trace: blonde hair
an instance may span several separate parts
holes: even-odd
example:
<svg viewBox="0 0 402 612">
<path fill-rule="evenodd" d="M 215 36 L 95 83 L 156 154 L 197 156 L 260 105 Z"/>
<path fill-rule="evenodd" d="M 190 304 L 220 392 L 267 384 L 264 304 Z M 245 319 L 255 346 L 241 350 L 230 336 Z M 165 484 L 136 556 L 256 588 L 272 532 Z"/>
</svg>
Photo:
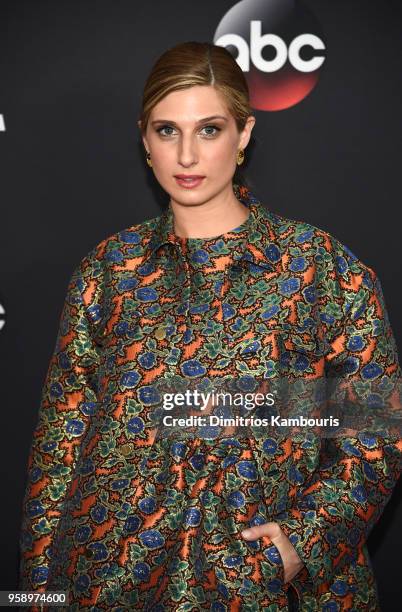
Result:
<svg viewBox="0 0 402 612">
<path fill-rule="evenodd" d="M 146 131 L 152 109 L 167 95 L 172 92 L 198 85 L 212 86 L 220 93 L 236 123 L 239 133 L 243 130 L 248 116 L 253 114 L 250 107 L 249 92 L 247 82 L 241 69 L 234 58 L 225 48 L 206 42 L 188 41 L 177 45 L 164 52 L 153 65 L 144 87 L 140 117 L 142 134 Z M 235 181 L 245 183 L 244 178 L 237 168 L 235 175 Z"/>
</svg>

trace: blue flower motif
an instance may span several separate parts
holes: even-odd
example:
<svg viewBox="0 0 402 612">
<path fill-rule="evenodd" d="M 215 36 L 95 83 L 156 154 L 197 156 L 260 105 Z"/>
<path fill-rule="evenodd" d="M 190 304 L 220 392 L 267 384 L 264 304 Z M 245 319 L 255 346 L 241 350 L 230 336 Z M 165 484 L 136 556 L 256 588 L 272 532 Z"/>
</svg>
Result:
<svg viewBox="0 0 402 612">
<path fill-rule="evenodd" d="M 333 600 L 328 600 L 322 607 L 322 612 L 339 612 L 339 607 L 337 603 Z"/>
<path fill-rule="evenodd" d="M 321 311 L 320 316 L 321 321 L 327 324 L 333 324 L 335 320 L 334 316 L 326 312 L 322 312 Z"/>
<path fill-rule="evenodd" d="M 86 457 L 83 461 L 79 470 L 79 473 L 83 475 L 87 475 L 94 471 L 95 469 L 94 462 L 90 457 Z"/>
<path fill-rule="evenodd" d="M 310 365 L 310 363 L 309 358 L 305 355 L 298 354 L 296 358 L 295 363 L 295 369 L 298 371 L 303 371 L 307 369 Z"/>
<path fill-rule="evenodd" d="M 143 264 L 136 269 L 136 273 L 141 275 L 146 276 L 154 272 L 155 268 L 154 263 L 150 261 Z"/>
<path fill-rule="evenodd" d="M 346 440 L 342 443 L 342 447 L 345 451 L 354 456 L 359 457 L 361 456 L 361 451 L 350 442 L 352 441 Z"/>
<path fill-rule="evenodd" d="M 242 557 L 240 556 L 232 555 L 227 557 L 223 558 L 223 565 L 228 568 L 235 567 L 239 566 L 242 562 Z"/>
<path fill-rule="evenodd" d="M 83 421 L 79 419 L 69 419 L 66 424 L 66 432 L 76 437 L 78 437 L 83 433 L 85 426 Z"/>
<path fill-rule="evenodd" d="M 293 465 L 289 468 L 288 473 L 289 478 L 292 482 L 300 484 L 304 481 L 304 479 L 301 473 L 297 468 L 297 467 Z"/>
<path fill-rule="evenodd" d="M 295 237 L 296 242 L 298 243 L 302 243 L 307 241 L 311 239 L 314 233 L 313 228 L 302 233 Z"/>
<path fill-rule="evenodd" d="M 228 496 L 227 500 L 229 505 L 233 507 L 238 508 L 243 507 L 245 503 L 245 499 L 244 494 L 240 491 L 232 491 Z"/>
<path fill-rule="evenodd" d="M 295 277 L 290 278 L 280 282 L 279 285 L 279 290 L 281 294 L 286 296 L 288 297 L 299 291 L 300 285 L 300 279 Z"/>
<path fill-rule="evenodd" d="M 352 374 L 358 371 L 360 364 L 359 359 L 354 357 L 347 357 L 344 362 L 343 367 L 344 372 L 348 374 Z"/>
<path fill-rule="evenodd" d="M 367 397 L 366 401 L 367 405 L 368 408 L 376 410 L 383 408 L 384 408 L 384 399 L 380 394 L 376 393 L 370 393 Z"/>
<path fill-rule="evenodd" d="M 34 568 L 33 568 L 31 572 L 31 578 L 33 585 L 37 585 L 45 583 L 48 577 L 48 567 L 46 566 L 38 566 Z"/>
<path fill-rule="evenodd" d="M 75 533 L 75 539 L 78 544 L 82 544 L 86 542 L 89 538 L 91 534 L 92 530 L 89 526 L 81 525 L 83 526 L 79 526 Z"/>
<path fill-rule="evenodd" d="M 192 377 L 196 377 L 201 376 L 206 374 L 206 369 L 197 359 L 191 359 L 184 362 L 181 367 L 182 372 L 186 376 Z"/>
<path fill-rule="evenodd" d="M 337 534 L 335 530 L 331 531 L 329 531 L 325 534 L 325 538 L 330 544 L 334 546 L 338 542 L 338 538 Z"/>
<path fill-rule="evenodd" d="M 66 370 L 71 368 L 71 361 L 68 355 L 65 351 L 62 351 L 58 356 L 58 358 L 59 364 L 62 369 L 66 369 Z"/>
<path fill-rule="evenodd" d="M 171 453 L 173 456 L 184 457 L 186 453 L 187 449 L 186 444 L 183 442 L 175 441 L 177 442 L 172 443 L 171 448 Z"/>
<path fill-rule="evenodd" d="M 87 590 L 90 584 L 90 577 L 86 574 L 81 574 L 76 578 L 74 582 L 75 588 L 78 592 L 83 592 Z"/>
<path fill-rule="evenodd" d="M 30 476 L 30 480 L 35 483 L 36 482 L 39 480 L 42 475 L 42 469 L 36 466 L 31 469 Z"/>
<path fill-rule="evenodd" d="M 81 412 L 86 416 L 91 416 L 95 414 L 96 406 L 97 408 L 97 403 L 88 401 L 89 402 L 83 402 L 80 407 Z"/>
<path fill-rule="evenodd" d="M 376 363 L 376 362 L 372 362 L 362 367 L 361 374 L 363 378 L 372 380 L 372 379 L 376 378 L 382 374 L 383 372 L 383 367 Z"/>
<path fill-rule="evenodd" d="M 238 459 L 237 456 L 233 455 L 229 455 L 225 457 L 222 463 L 222 466 L 225 468 L 237 462 Z"/>
<path fill-rule="evenodd" d="M 120 291 L 129 291 L 135 288 L 138 284 L 138 280 L 135 278 L 128 278 L 124 279 L 121 279 L 117 285 L 117 289 Z"/>
<path fill-rule="evenodd" d="M 144 287 L 136 290 L 135 295 L 136 295 L 136 299 L 140 300 L 142 302 L 149 302 L 156 301 L 158 298 L 158 293 L 155 289 L 148 287 Z"/>
<path fill-rule="evenodd" d="M 361 443 L 368 448 L 375 448 L 377 445 L 378 441 L 376 437 L 372 435 L 370 435 L 364 432 L 359 432 L 358 437 Z"/>
<path fill-rule="evenodd" d="M 120 384 L 122 387 L 129 388 L 133 388 L 141 378 L 138 372 L 134 370 L 132 371 L 128 371 L 122 374 L 120 378 Z"/>
<path fill-rule="evenodd" d="M 236 314 L 236 311 L 234 307 L 227 303 L 223 303 L 222 306 L 223 315 L 223 319 L 226 320 L 232 317 Z"/>
<path fill-rule="evenodd" d="M 108 261 L 115 262 L 119 262 L 123 259 L 123 255 L 119 249 L 113 249 L 111 250 L 105 254 L 105 259 Z"/>
<path fill-rule="evenodd" d="M 348 264 L 345 258 L 341 256 L 337 256 L 335 260 L 336 262 L 337 270 L 342 274 L 346 273 L 346 272 L 348 269 Z"/>
<path fill-rule="evenodd" d="M 263 320 L 268 320 L 275 316 L 280 310 L 280 309 L 279 305 L 272 305 L 261 313 L 260 318 Z"/>
<path fill-rule="evenodd" d="M 364 341 L 362 337 L 357 335 L 350 337 L 346 345 L 348 350 L 353 351 L 361 351 L 364 346 Z"/>
<path fill-rule="evenodd" d="M 276 546 L 272 545 L 263 551 L 265 556 L 273 563 L 277 565 L 279 565 L 283 564 L 282 559 L 278 550 Z"/>
<path fill-rule="evenodd" d="M 256 468 L 254 462 L 245 460 L 243 461 L 239 461 L 236 466 L 236 469 L 239 475 L 249 480 L 253 480 L 257 479 L 257 473 Z"/>
<path fill-rule="evenodd" d="M 204 249 L 198 249 L 192 254 L 191 258 L 191 262 L 192 261 L 195 263 L 202 264 L 206 264 L 209 260 L 209 252 Z"/>
<path fill-rule="evenodd" d="M 55 397 L 58 398 L 62 396 L 63 394 L 63 389 L 60 383 L 56 382 L 54 383 L 52 383 L 50 387 L 50 393 L 51 397 Z"/>
<path fill-rule="evenodd" d="M 100 305 L 98 304 L 94 304 L 88 308 L 88 312 L 93 322 L 97 322 L 101 319 L 102 313 L 102 309 Z"/>
<path fill-rule="evenodd" d="M 256 514 L 250 521 L 250 526 L 252 527 L 261 525 L 267 522 L 265 518 L 260 514 Z"/>
<path fill-rule="evenodd" d="M 122 321 L 115 325 L 114 329 L 116 333 L 116 334 L 120 336 L 125 334 L 129 328 L 129 326 L 128 321 Z"/>
<path fill-rule="evenodd" d="M 227 611 L 227 607 L 221 602 L 217 601 L 213 601 L 215 602 L 212 602 L 210 609 L 211 612 L 225 612 Z M 219 586 L 218 589 L 219 591 Z"/>
<path fill-rule="evenodd" d="M 339 579 L 334 582 L 330 588 L 330 589 L 334 594 L 338 596 L 345 596 L 348 590 L 348 586 L 346 582 L 342 580 Z"/>
<path fill-rule="evenodd" d="M 140 243 L 140 236 L 137 232 L 126 230 L 119 232 L 119 239 L 123 242 L 125 242 L 131 244 L 136 244 Z"/>
<path fill-rule="evenodd" d="M 130 418 L 127 423 L 127 429 L 130 433 L 137 434 L 143 431 L 145 426 L 144 423 L 143 419 L 140 417 L 136 416 L 131 418 Z"/>
<path fill-rule="evenodd" d="M 279 261 L 280 257 L 280 251 L 278 247 L 274 244 L 270 244 L 265 250 L 265 254 L 268 259 L 272 262 L 274 263 Z"/>
<path fill-rule="evenodd" d="M 294 257 L 292 261 L 289 266 L 289 269 L 294 272 L 299 272 L 305 270 L 307 263 L 306 259 L 302 256 L 297 256 L 299 257 Z"/>
<path fill-rule="evenodd" d="M 57 443 L 53 441 L 54 442 L 46 442 L 42 444 L 41 445 L 41 450 L 45 452 L 50 452 L 56 448 L 57 447 Z"/>
<path fill-rule="evenodd" d="M 263 445 L 263 450 L 266 454 L 270 455 L 274 454 L 277 450 L 278 445 L 276 441 L 270 438 L 268 438 L 264 440 Z"/>
<path fill-rule="evenodd" d="M 92 518 L 97 524 L 103 523 L 107 516 L 107 511 L 106 507 L 99 503 L 91 509 L 90 514 Z"/>
<path fill-rule="evenodd" d="M 352 318 L 353 321 L 359 319 L 360 317 L 364 312 L 366 308 L 366 304 L 363 304 L 353 313 Z"/>
<path fill-rule="evenodd" d="M 137 562 L 133 568 L 133 573 L 134 577 L 141 581 L 145 581 L 149 579 L 150 573 L 150 567 L 147 563 L 143 562 Z"/>
<path fill-rule="evenodd" d="M 27 513 L 29 517 L 33 518 L 41 515 L 44 514 L 45 510 L 43 506 L 39 500 L 34 499 L 30 501 L 27 505 Z"/>
<path fill-rule="evenodd" d="M 93 551 L 93 555 L 92 559 L 95 561 L 102 561 L 107 559 L 108 555 L 108 551 L 106 547 L 103 543 L 99 542 L 97 542 L 90 544 L 88 548 Z"/>
<path fill-rule="evenodd" d="M 197 470 L 201 470 L 204 466 L 205 464 L 205 459 L 203 454 L 199 453 L 198 453 L 194 455 L 193 455 L 189 461 L 192 467 Z"/>
<path fill-rule="evenodd" d="M 147 385 L 140 388 L 138 394 L 140 402 L 147 406 L 160 402 L 160 394 L 154 386 L 150 385 Z"/>
<path fill-rule="evenodd" d="M 130 481 L 129 480 L 128 478 L 120 478 L 122 479 L 118 479 L 112 482 L 111 487 L 114 490 L 122 489 L 127 487 L 128 486 Z"/>
<path fill-rule="evenodd" d="M 141 519 L 136 515 L 132 515 L 128 516 L 125 522 L 124 527 L 126 533 L 133 533 L 138 530 L 141 524 Z"/>
<path fill-rule="evenodd" d="M 148 548 L 153 549 L 162 547 L 165 543 L 165 539 L 163 535 L 157 530 L 150 529 L 141 533 L 139 536 L 140 541 Z"/>
<path fill-rule="evenodd" d="M 313 285 L 309 285 L 302 290 L 302 292 L 304 296 L 306 301 L 310 304 L 314 304 L 317 298 L 317 296 L 316 287 Z"/>
<path fill-rule="evenodd" d="M 369 480 L 373 482 L 377 482 L 378 480 L 378 476 L 374 469 L 368 462 L 364 461 L 363 462 L 363 471 L 368 480 Z"/>
<path fill-rule="evenodd" d="M 278 579 L 271 579 L 267 584 L 267 588 L 270 592 L 275 594 L 278 593 L 282 586 L 281 583 L 282 582 Z"/>
<path fill-rule="evenodd" d="M 218 582 L 217 585 L 217 589 L 220 594 L 227 599 L 229 596 L 229 592 L 226 586 L 222 582 Z M 216 610 L 222 610 L 222 608 L 217 607 Z M 223 607 L 223 611 L 224 609 L 226 612 L 226 607 Z M 220 602 L 215 602 L 213 603 L 217 604 Z M 212 607 L 211 605 L 211 609 L 212 611 Z"/>
<path fill-rule="evenodd" d="M 358 485 L 352 489 L 351 493 L 353 498 L 358 502 L 364 504 L 367 500 L 367 495 L 365 490 L 363 486 L 362 485 Z"/>
<path fill-rule="evenodd" d="M 186 344 L 190 343 L 193 337 L 193 333 L 191 329 L 192 328 L 187 328 L 184 333 L 183 336 L 183 343 Z"/>
<path fill-rule="evenodd" d="M 193 507 L 188 509 L 187 509 L 184 514 L 184 524 L 188 527 L 198 526 L 200 524 L 201 520 L 201 513 L 199 509 L 197 508 Z"/>
<path fill-rule="evenodd" d="M 155 512 L 156 506 L 156 502 L 154 498 L 152 497 L 147 497 L 142 499 L 138 502 L 138 506 L 141 511 L 146 514 L 151 514 Z"/>
</svg>

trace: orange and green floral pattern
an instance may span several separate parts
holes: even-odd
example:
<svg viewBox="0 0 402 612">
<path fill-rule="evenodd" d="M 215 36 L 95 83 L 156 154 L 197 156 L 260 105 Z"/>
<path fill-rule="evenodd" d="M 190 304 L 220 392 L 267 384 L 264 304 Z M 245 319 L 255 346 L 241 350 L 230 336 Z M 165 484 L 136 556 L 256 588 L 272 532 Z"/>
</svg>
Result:
<svg viewBox="0 0 402 612">
<path fill-rule="evenodd" d="M 391 393 L 401 376 L 396 348 L 378 276 L 335 237 L 305 222 L 287 219 L 266 209 L 245 186 L 234 185 L 235 196 L 250 210 L 247 220 L 231 231 L 209 239 L 181 238 L 174 233 L 170 206 L 159 216 L 103 239 L 79 264 L 70 279 L 54 352 L 49 365 L 30 454 L 20 542 L 21 554 L 20 588 L 27 590 L 67 590 L 70 610 L 225 611 L 288 611 L 288 588 L 296 589 L 300 611 L 379 611 L 377 589 L 365 541 L 389 499 L 400 472 L 402 441 L 398 436 L 387 438 L 360 432 L 353 437 L 285 436 L 272 429 L 260 438 L 247 435 L 177 438 L 156 435 L 153 407 L 158 401 L 158 380 L 194 381 L 200 386 L 229 376 L 242 382 L 244 388 L 257 377 L 267 384 L 284 375 L 309 382 L 334 375 L 356 383 L 368 413 L 377 402 L 371 384 Z M 280 553 L 267 536 L 248 543 L 239 534 L 244 527 L 276 520 L 305 564 L 290 586 L 285 580 Z"/>
</svg>

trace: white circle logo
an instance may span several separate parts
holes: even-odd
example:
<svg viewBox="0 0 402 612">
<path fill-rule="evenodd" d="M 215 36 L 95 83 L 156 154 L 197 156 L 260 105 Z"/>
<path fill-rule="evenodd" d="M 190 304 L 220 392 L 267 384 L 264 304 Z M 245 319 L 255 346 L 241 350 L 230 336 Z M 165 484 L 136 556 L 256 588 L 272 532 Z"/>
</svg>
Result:
<svg viewBox="0 0 402 612">
<path fill-rule="evenodd" d="M 219 24 L 214 36 L 214 44 L 228 48 L 244 73 L 249 86 L 251 106 L 256 109 L 269 111 L 282 110 L 293 106 L 305 98 L 314 88 L 318 81 L 320 69 L 325 61 L 325 48 L 320 27 L 314 16 L 298 2 L 291 0 L 242 0 L 227 12 Z"/>
</svg>

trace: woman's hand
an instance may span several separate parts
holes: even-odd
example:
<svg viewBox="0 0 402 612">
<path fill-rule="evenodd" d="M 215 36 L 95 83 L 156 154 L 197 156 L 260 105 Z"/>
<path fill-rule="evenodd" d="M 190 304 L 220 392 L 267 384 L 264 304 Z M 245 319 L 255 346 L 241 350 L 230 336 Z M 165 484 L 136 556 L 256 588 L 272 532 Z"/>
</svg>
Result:
<svg viewBox="0 0 402 612">
<path fill-rule="evenodd" d="M 268 536 L 277 548 L 281 556 L 284 568 L 284 581 L 285 583 L 293 579 L 303 566 L 304 564 L 301 560 L 294 547 L 288 538 L 277 523 L 273 522 L 269 522 L 261 525 L 252 527 L 242 531 L 241 534 L 245 540 L 256 540 L 263 536 Z"/>
</svg>

